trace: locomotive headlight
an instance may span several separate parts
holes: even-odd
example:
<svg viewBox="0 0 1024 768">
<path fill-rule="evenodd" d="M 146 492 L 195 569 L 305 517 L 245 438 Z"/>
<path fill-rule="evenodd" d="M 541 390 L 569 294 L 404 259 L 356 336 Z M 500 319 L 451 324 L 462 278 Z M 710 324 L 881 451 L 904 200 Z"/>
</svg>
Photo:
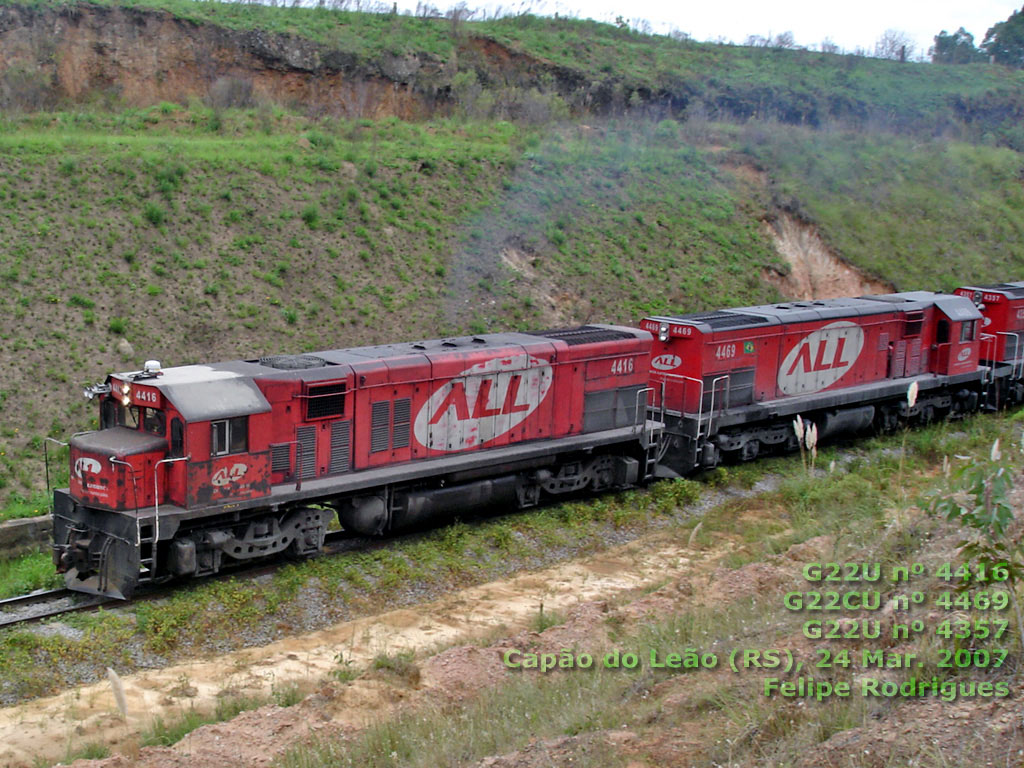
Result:
<svg viewBox="0 0 1024 768">
<path fill-rule="evenodd" d="M 131 399 L 131 391 L 130 386 L 127 382 L 123 385 L 122 396 L 122 404 L 126 407 L 130 405 Z"/>
<path fill-rule="evenodd" d="M 667 323 L 663 323 L 659 325 L 658 335 L 658 339 L 663 342 L 667 341 L 669 337 L 669 327 Z"/>
</svg>

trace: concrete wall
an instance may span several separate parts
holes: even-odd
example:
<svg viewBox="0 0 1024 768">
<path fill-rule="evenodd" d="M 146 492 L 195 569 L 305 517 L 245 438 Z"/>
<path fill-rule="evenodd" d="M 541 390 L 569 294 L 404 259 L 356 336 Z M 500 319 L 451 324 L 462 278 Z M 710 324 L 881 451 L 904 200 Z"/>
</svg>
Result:
<svg viewBox="0 0 1024 768">
<path fill-rule="evenodd" d="M 0 523 L 0 559 L 16 557 L 38 549 L 48 551 L 52 534 L 52 519 L 48 516 L 20 519 Z"/>
</svg>

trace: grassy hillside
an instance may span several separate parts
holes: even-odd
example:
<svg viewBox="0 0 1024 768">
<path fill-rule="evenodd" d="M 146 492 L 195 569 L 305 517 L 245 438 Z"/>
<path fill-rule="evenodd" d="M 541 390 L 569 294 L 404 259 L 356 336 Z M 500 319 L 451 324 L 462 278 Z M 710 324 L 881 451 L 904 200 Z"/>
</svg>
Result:
<svg viewBox="0 0 1024 768">
<path fill-rule="evenodd" d="M 963 280 L 999 280 L 1024 274 L 1017 152 L 941 141 L 919 146 L 900 139 L 811 132 L 798 128 L 633 121 L 539 127 L 483 122 L 311 121 L 280 111 L 221 112 L 166 104 L 117 114 L 65 113 L 10 117 L 0 125 L 0 338 L 10 361 L 0 379 L 0 493 L 25 513 L 46 505 L 31 493 L 42 485 L 42 440 L 90 427 L 95 414 L 80 398 L 81 386 L 154 357 L 169 365 L 494 329 L 554 326 L 586 321 L 632 322 L 646 314 L 772 301 L 776 292 L 761 281 L 763 269 L 783 269 L 762 223 L 786 209 L 815 224 L 843 258 L 902 288 L 952 287 Z M 22 372 L 46 383 L 26 388 Z"/>
<path fill-rule="evenodd" d="M 921 141 L 888 135 L 779 129 L 768 126 L 750 126 L 740 137 L 741 150 L 772 177 L 774 204 L 815 223 L 835 251 L 867 273 L 889 281 L 901 290 L 925 287 L 949 291 L 970 280 L 1024 280 L 1024 155 L 1010 149 L 937 140 Z"/>
<path fill-rule="evenodd" d="M 4 491 L 22 494 L 39 483 L 42 440 L 88 427 L 94 414 L 80 400 L 79 388 L 112 370 L 133 369 L 152 356 L 168 365 L 498 328 L 555 325 L 590 319 L 629 322 L 648 311 L 770 299 L 774 294 L 756 276 L 777 258 L 757 226 L 763 211 L 737 196 L 731 176 L 716 169 L 704 151 L 681 146 L 675 124 L 560 129 L 545 133 L 504 123 L 312 123 L 283 114 L 230 113 L 226 116 L 165 106 L 117 115 L 65 114 L 9 120 L 0 134 L 0 276 L 0 336 L 10 355 L 1 387 Z M 41 389 L 20 386 L 18 371 L 32 371 L 47 382 Z"/>
<path fill-rule="evenodd" d="M 454 116 L 422 122 L 312 119 L 268 103 L 246 110 L 211 109 L 198 102 L 100 112 L 96 107 L 0 116 L 0 337 L 6 364 L 0 373 L 0 501 L 25 514 L 43 506 L 42 441 L 90 427 L 94 413 L 79 398 L 80 387 L 153 357 L 168 365 L 494 329 L 554 326 L 587 321 L 633 322 L 646 313 L 690 310 L 774 300 L 778 294 L 760 279 L 766 269 L 783 270 L 767 224 L 786 212 L 817 228 L 839 257 L 900 288 L 951 288 L 961 282 L 1024 277 L 1020 172 L 1023 163 L 1006 122 L 1024 95 L 1019 75 L 998 68 L 904 65 L 860 58 L 679 42 L 581 21 L 522 17 L 458 26 L 442 20 L 174 0 L 159 6 L 188 19 L 300 35 L 354 54 L 367 72 L 398 55 L 440 63 L 453 88 Z M 514 122 L 483 119 L 526 93 L 545 109 Z M 817 129 L 755 119 L 733 124 L 710 120 L 714 113 L 773 117 L 824 126 Z M 605 99 L 605 116 L 566 111 L 579 98 Z M 967 113 L 984 103 L 991 119 L 967 123 Z M 976 143 L 933 137 L 948 129 Z M 667 103 L 685 110 L 662 120 Z M 877 128 L 905 128 L 911 138 Z"/>
</svg>

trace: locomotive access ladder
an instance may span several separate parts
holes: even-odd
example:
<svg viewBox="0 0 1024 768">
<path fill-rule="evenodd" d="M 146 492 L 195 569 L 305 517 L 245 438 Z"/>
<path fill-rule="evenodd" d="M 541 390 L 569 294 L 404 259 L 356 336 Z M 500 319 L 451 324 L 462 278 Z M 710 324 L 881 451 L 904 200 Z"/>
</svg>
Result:
<svg viewBox="0 0 1024 768">
<path fill-rule="evenodd" d="M 650 410 L 647 405 L 648 395 L 656 390 L 652 387 L 646 387 L 636 391 L 636 401 L 634 405 L 634 434 L 641 430 L 645 459 L 644 478 L 653 478 L 656 467 L 662 459 L 666 446 L 664 440 L 664 419 L 658 420 L 648 419 Z"/>
<path fill-rule="evenodd" d="M 700 379 L 679 374 L 662 373 L 663 380 L 660 387 L 660 419 L 664 424 L 668 410 L 665 394 L 666 384 L 671 379 L 682 385 L 678 414 L 681 418 L 686 415 L 683 405 L 686 401 L 688 386 L 695 385 L 699 392 L 698 402 L 698 410 L 696 414 L 696 434 L 688 438 L 693 441 L 695 458 L 699 461 L 703 450 L 703 442 L 712 432 L 716 406 L 720 414 L 728 408 L 731 391 L 731 376 L 727 373 L 714 377 L 710 382 Z M 722 395 L 721 402 L 716 404 L 717 393 Z M 710 399 L 707 409 L 705 412 L 705 399 Z"/>
<path fill-rule="evenodd" d="M 156 564 L 157 541 L 155 531 L 155 524 L 148 526 L 150 534 L 143 537 L 141 521 L 139 521 L 137 527 L 137 539 L 139 555 L 139 582 L 149 582 L 155 578 L 156 570 Z M 148 557 L 144 554 L 147 550 L 148 545 Z"/>
</svg>

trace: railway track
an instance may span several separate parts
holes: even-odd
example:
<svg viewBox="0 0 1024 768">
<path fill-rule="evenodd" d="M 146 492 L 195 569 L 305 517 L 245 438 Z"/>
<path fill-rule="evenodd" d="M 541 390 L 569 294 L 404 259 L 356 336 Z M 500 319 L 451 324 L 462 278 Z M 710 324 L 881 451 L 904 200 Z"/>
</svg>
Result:
<svg viewBox="0 0 1024 768">
<path fill-rule="evenodd" d="M 0 600 L 0 628 L 36 622 L 59 615 L 96 609 L 108 605 L 122 602 L 105 597 L 82 594 L 64 588 L 60 588 Z"/>
<path fill-rule="evenodd" d="M 0 600 L 0 628 L 33 623 L 67 614 L 99 609 L 105 607 L 124 607 L 138 600 L 150 600 L 168 595 L 180 587 L 180 583 L 151 587 L 141 591 L 130 601 L 90 595 L 63 588 L 35 592 Z M 329 556 L 361 547 L 365 548 L 381 541 L 341 531 L 329 532 L 321 556 Z M 226 571 L 205 581 L 227 578 L 255 578 L 267 575 L 288 564 L 289 560 L 277 560 Z"/>
</svg>

